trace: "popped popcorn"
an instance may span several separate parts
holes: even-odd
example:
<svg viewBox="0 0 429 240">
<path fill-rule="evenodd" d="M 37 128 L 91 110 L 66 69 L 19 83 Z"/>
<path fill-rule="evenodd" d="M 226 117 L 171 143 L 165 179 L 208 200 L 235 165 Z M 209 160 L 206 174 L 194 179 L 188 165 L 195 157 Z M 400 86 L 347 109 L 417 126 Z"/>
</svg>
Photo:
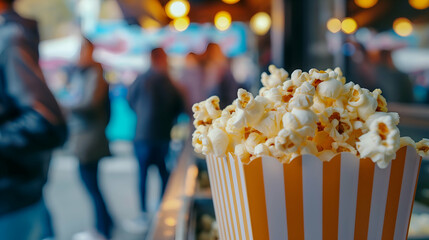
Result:
<svg viewBox="0 0 429 240">
<path fill-rule="evenodd" d="M 242 143 L 237 145 L 236 145 L 234 150 L 234 154 L 240 159 L 248 159 L 250 158 L 250 154 L 247 150 L 244 144 Z"/>
<path fill-rule="evenodd" d="M 250 153 L 254 154 L 255 147 L 259 144 L 265 142 L 266 138 L 261 133 L 257 131 L 252 131 L 244 142 L 244 145 L 247 151 Z"/>
<path fill-rule="evenodd" d="M 208 128 L 207 128 L 203 126 L 197 126 L 195 131 L 193 132 L 192 137 L 192 144 L 194 147 L 195 152 L 200 153 L 202 153 L 203 149 L 203 139 L 206 138 Z"/>
<path fill-rule="evenodd" d="M 213 96 L 208 99 L 199 103 L 197 103 L 192 106 L 192 110 L 194 113 L 194 124 L 195 126 L 206 125 L 210 125 L 214 119 L 220 117 L 222 111 L 220 110 L 219 103 L 220 99 L 216 96 Z"/>
<path fill-rule="evenodd" d="M 281 162 L 287 163 L 303 154 L 314 154 L 324 161 L 329 161 L 337 153 L 348 152 L 360 158 L 369 158 L 381 168 L 385 168 L 396 157 L 396 153 L 399 148 L 407 145 L 415 147 L 420 155 L 429 157 L 429 139 L 424 139 L 416 144 L 410 137 L 400 137 L 398 127 L 400 117 L 397 113 L 387 112 L 387 104 L 380 89 L 376 89 L 372 92 L 351 82 L 347 83 L 340 68 L 322 70 L 312 69 L 307 73 L 300 70 L 293 71 L 289 79 L 288 72 L 271 64 L 269 68 L 269 74 L 265 73 L 261 74 L 261 81 L 263 85 L 257 96 L 243 89 L 238 90 L 238 98 L 223 110 L 219 109 L 219 98 L 214 96 L 193 106 L 195 130 L 192 137 L 192 143 L 196 152 L 221 156 L 229 152 L 233 153 L 245 163 L 265 155 L 275 157 Z"/>
<path fill-rule="evenodd" d="M 261 76 L 261 81 L 264 87 L 269 88 L 267 89 L 274 88 L 280 85 L 286 80 L 288 76 L 288 72 L 281 68 L 279 69 L 274 66 L 275 65 L 270 65 L 268 69 L 271 74 L 269 75 L 265 73 L 264 72 Z"/>
<path fill-rule="evenodd" d="M 348 109 L 353 109 L 357 111 L 358 117 L 364 120 L 365 120 L 374 113 L 375 113 L 377 106 L 377 102 L 372 95 L 367 89 L 363 89 L 358 85 L 354 85 L 351 91 L 351 96 L 348 101 L 348 105 L 352 107 Z"/>
<path fill-rule="evenodd" d="M 210 129 L 207 135 L 209 140 L 210 140 L 211 148 L 214 154 L 217 155 L 221 155 L 225 153 L 227 149 L 229 143 L 229 139 L 227 133 L 221 129 L 217 128 L 214 128 Z"/>
<path fill-rule="evenodd" d="M 265 136 L 268 138 L 276 136 L 279 131 L 281 128 L 281 113 L 280 113 L 276 111 L 269 111 L 264 114 L 264 115 L 260 121 L 252 126 L 253 127 L 260 132 Z"/>
<path fill-rule="evenodd" d="M 423 138 L 422 140 L 417 143 L 416 142 L 416 147 L 419 154 L 424 157 L 429 157 L 429 139 Z"/>
<path fill-rule="evenodd" d="M 356 144 L 361 157 L 368 157 L 378 164 L 381 168 L 387 167 L 388 163 L 396 157 L 396 152 L 400 146 L 400 139 L 399 130 L 396 126 L 394 117 L 388 113 L 381 114 L 382 112 L 373 115 L 367 120 L 366 124 L 369 128 L 369 132 L 361 136 Z"/>
<path fill-rule="evenodd" d="M 315 92 L 315 88 L 310 84 L 308 82 L 304 82 L 301 86 L 297 88 L 294 95 L 290 100 L 290 102 L 288 106 L 289 109 L 298 108 L 308 108 L 312 106 L 313 104 L 313 100 Z"/>
<path fill-rule="evenodd" d="M 325 109 L 325 111 L 319 114 L 320 125 L 323 126 L 323 130 L 329 133 L 329 136 L 336 141 L 344 142 L 348 139 L 349 135 L 353 128 L 347 113 L 345 110 L 337 107 L 330 107 Z"/>
<path fill-rule="evenodd" d="M 339 81 L 334 78 L 331 78 L 331 79 L 321 82 L 317 87 L 317 93 L 321 96 L 327 98 L 337 98 L 341 93 L 343 84 Z"/>
<path fill-rule="evenodd" d="M 400 140 L 400 147 L 407 146 L 414 146 L 412 147 L 416 148 L 416 144 L 414 140 L 409 137 L 401 137 Z"/>
<path fill-rule="evenodd" d="M 292 82 L 295 86 L 299 86 L 309 80 L 309 78 L 310 78 L 308 73 L 302 72 L 303 71 L 299 69 L 294 71 L 293 70 L 291 77 Z"/>
<path fill-rule="evenodd" d="M 302 137 L 295 132 L 291 130 L 287 129 L 282 129 L 279 133 L 277 137 L 275 137 L 275 147 L 276 149 L 286 153 L 291 153 L 296 152 L 303 141 Z"/>
<path fill-rule="evenodd" d="M 254 151 L 254 155 L 257 156 L 264 156 L 262 155 L 270 156 L 270 152 L 268 148 L 265 144 L 261 143 L 262 144 L 258 144 L 255 148 Z"/>
<path fill-rule="evenodd" d="M 238 89 L 238 101 L 235 102 L 237 106 L 236 112 L 235 116 L 233 113 L 231 118 L 232 120 L 231 124 L 237 129 L 241 129 L 247 125 L 253 125 L 259 122 L 262 117 L 264 113 L 264 107 L 266 104 L 265 98 L 262 97 L 254 98 L 252 94 L 243 89 Z"/>
<path fill-rule="evenodd" d="M 377 102 L 377 106 L 376 111 L 386 112 L 388 111 L 387 107 L 387 103 L 385 98 L 381 95 L 382 91 L 379 89 L 375 89 L 372 93 L 373 97 L 375 98 Z"/>
</svg>

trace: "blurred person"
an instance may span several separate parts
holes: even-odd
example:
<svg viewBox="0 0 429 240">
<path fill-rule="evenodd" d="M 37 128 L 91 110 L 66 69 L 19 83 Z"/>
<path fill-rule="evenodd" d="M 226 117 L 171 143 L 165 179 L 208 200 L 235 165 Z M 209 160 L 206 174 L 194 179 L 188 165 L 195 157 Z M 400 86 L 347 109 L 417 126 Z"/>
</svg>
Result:
<svg viewBox="0 0 429 240">
<path fill-rule="evenodd" d="M 394 65 L 391 53 L 391 50 L 380 50 L 377 57 L 375 57 L 376 65 L 376 87 L 380 88 L 383 92 L 383 96 L 385 97 L 388 102 L 398 102 L 409 103 L 413 102 L 413 86 L 411 81 L 407 74 L 400 72 Z"/>
<path fill-rule="evenodd" d="M 11 0 L 0 0 L 0 139 L 0 240 L 39 240 L 43 238 L 49 228 L 46 224 L 47 210 L 42 197 L 43 186 L 46 182 L 49 163 L 51 157 L 52 149 L 63 144 L 67 136 L 67 129 L 60 109 L 55 99 L 48 88 L 38 62 L 39 58 L 38 46 L 39 42 L 39 36 L 36 22 L 21 17 L 13 9 Z"/>
<path fill-rule="evenodd" d="M 208 97 L 206 92 L 204 90 L 204 77 L 202 65 L 199 58 L 201 57 L 196 54 L 191 52 L 186 55 L 185 62 L 185 67 L 181 78 L 180 79 L 180 84 L 182 84 L 184 92 L 183 97 L 184 95 L 186 106 L 186 110 L 189 115 L 192 116 L 192 104 L 202 101 Z"/>
<path fill-rule="evenodd" d="M 376 60 L 371 52 L 368 51 L 364 45 L 356 41 L 349 39 L 348 38 L 347 42 L 352 44 L 355 48 L 355 53 L 350 57 L 349 57 L 351 61 L 347 61 L 346 63 L 350 72 L 350 73 L 347 79 L 348 80 L 368 89 L 373 89 L 377 88 L 376 71 Z"/>
<path fill-rule="evenodd" d="M 136 134 L 134 140 L 134 147 L 139 166 L 140 203 L 142 212 L 141 219 L 142 224 L 147 223 L 149 219 L 147 212 L 146 194 L 148 166 L 155 165 L 158 169 L 162 180 L 161 199 L 165 190 L 169 176 L 165 161 L 169 150 L 170 134 L 172 128 L 177 117 L 183 110 L 183 101 L 179 91 L 173 83 L 168 73 L 167 55 L 162 48 L 156 48 L 151 51 L 151 67 L 146 73 L 139 76 L 137 78 L 129 88 L 127 97 L 130 107 L 135 111 L 137 118 Z"/>
<path fill-rule="evenodd" d="M 206 86 L 207 95 L 210 96 L 215 95 L 219 97 L 220 101 L 220 106 L 222 109 L 231 104 L 233 100 L 237 98 L 237 91 L 239 87 L 232 74 L 228 58 L 224 54 L 221 49 L 219 45 L 215 43 L 209 43 L 206 50 L 204 54 L 205 59 L 204 68 L 204 79 Z"/>
<path fill-rule="evenodd" d="M 111 238 L 113 226 L 113 221 L 111 216 L 108 211 L 100 190 L 98 179 L 99 162 L 104 157 L 110 156 L 109 144 L 105 134 L 105 130 L 108 124 L 110 117 L 109 87 L 103 76 L 103 70 L 101 64 L 95 61 L 92 56 L 94 49 L 94 45 L 87 39 L 83 37 L 79 59 L 76 65 L 65 68 L 68 77 L 67 86 L 69 96 L 61 102 L 62 106 L 68 112 L 68 119 L 71 135 L 69 142 L 69 147 L 72 152 L 79 160 L 79 172 L 81 179 L 89 194 L 92 201 L 95 212 L 95 227 L 96 231 L 90 231 L 76 234 L 74 239 L 98 239 Z"/>
</svg>

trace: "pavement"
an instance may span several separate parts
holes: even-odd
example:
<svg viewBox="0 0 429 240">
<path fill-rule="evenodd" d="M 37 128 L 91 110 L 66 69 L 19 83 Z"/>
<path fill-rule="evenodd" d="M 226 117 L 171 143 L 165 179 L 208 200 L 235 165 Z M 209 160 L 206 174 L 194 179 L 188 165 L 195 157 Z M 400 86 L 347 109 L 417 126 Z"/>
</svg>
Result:
<svg viewBox="0 0 429 240">
<path fill-rule="evenodd" d="M 47 184 L 45 188 L 45 199 L 52 216 L 54 229 L 57 240 L 70 240 L 75 233 L 84 231 L 94 229 L 94 216 L 92 204 L 88 195 L 79 177 L 78 170 L 78 160 L 74 157 L 66 154 L 61 151 L 54 154 L 51 164 L 50 172 Z M 129 142 L 115 142 L 111 144 L 111 149 L 113 156 L 103 159 L 100 164 L 99 173 L 100 188 L 116 225 L 114 233 L 113 239 L 127 240 L 144 239 L 146 232 L 132 233 L 123 228 L 123 223 L 139 217 L 140 213 L 137 178 L 138 165 L 133 154 L 132 144 Z M 148 208 L 150 212 L 154 213 L 157 207 L 160 193 L 160 179 L 156 168 L 149 169 L 148 181 L 149 185 Z"/>
</svg>

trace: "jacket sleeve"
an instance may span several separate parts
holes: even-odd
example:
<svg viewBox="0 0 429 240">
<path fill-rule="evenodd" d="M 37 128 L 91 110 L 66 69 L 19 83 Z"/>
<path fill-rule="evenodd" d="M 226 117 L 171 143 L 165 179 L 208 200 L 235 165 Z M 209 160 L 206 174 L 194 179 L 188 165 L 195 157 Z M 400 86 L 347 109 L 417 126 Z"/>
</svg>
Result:
<svg viewBox="0 0 429 240">
<path fill-rule="evenodd" d="M 38 55 L 37 44 L 32 43 L 33 39 L 28 39 L 22 31 L 10 39 L 9 47 L 2 52 L 0 57 L 3 67 L 3 77 L 5 85 L 5 92 L 9 100 L 8 104 L 12 105 L 15 113 L 4 120 L 0 122 L 0 156 L 13 156 L 51 149 L 61 145 L 65 142 L 67 135 L 67 129 L 60 109 L 55 99 L 48 88 L 44 80 L 42 72 L 38 63 Z"/>
</svg>

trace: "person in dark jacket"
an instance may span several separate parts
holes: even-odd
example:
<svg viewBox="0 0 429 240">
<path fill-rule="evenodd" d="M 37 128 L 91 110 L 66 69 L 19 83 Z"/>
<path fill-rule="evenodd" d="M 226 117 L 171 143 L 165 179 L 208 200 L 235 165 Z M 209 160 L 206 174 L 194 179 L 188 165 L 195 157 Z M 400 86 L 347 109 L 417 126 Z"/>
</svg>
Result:
<svg viewBox="0 0 429 240">
<path fill-rule="evenodd" d="M 103 70 L 101 64 L 94 61 L 93 57 L 94 45 L 87 39 L 82 37 L 82 42 L 79 60 L 77 64 L 66 69 L 68 79 L 67 86 L 69 94 L 68 97 L 62 100 L 61 104 L 68 114 L 68 119 L 71 136 L 69 142 L 69 147 L 72 152 L 79 160 L 79 172 L 82 180 L 89 193 L 94 205 L 95 213 L 95 220 L 96 232 L 85 232 L 77 235 L 89 235 L 90 239 L 94 238 L 98 239 L 100 234 L 105 238 L 111 238 L 111 233 L 113 226 L 113 221 L 108 211 L 100 190 L 98 180 L 98 169 L 99 163 L 102 158 L 110 155 L 109 144 L 105 134 L 105 130 L 108 124 L 110 117 L 109 87 L 103 76 Z"/>
<path fill-rule="evenodd" d="M 161 192 L 163 195 L 168 180 L 169 174 L 166 168 L 165 159 L 169 149 L 170 133 L 176 118 L 184 109 L 184 104 L 180 93 L 171 80 L 168 74 L 167 56 L 163 49 L 157 48 L 151 51 L 151 68 L 144 74 L 137 77 L 137 78 L 129 88 L 127 97 L 131 108 L 135 111 L 137 118 L 136 134 L 134 140 L 134 146 L 135 152 L 140 168 L 140 192 L 141 208 L 143 212 L 146 212 L 146 184 L 148 166 L 153 165 L 157 166 L 161 176 L 162 184 Z"/>
<path fill-rule="evenodd" d="M 45 210 L 42 198 L 42 190 L 47 178 L 48 167 L 51 156 L 52 149 L 63 144 L 67 136 L 67 129 L 59 107 L 55 99 L 49 90 L 46 84 L 38 62 L 39 56 L 38 49 L 39 37 L 36 22 L 22 18 L 11 7 L 12 1 L 0 0 L 0 153 L 0 239 L 7 240 L 25 239 L 26 240 L 41 239 L 45 214 Z"/>
</svg>

